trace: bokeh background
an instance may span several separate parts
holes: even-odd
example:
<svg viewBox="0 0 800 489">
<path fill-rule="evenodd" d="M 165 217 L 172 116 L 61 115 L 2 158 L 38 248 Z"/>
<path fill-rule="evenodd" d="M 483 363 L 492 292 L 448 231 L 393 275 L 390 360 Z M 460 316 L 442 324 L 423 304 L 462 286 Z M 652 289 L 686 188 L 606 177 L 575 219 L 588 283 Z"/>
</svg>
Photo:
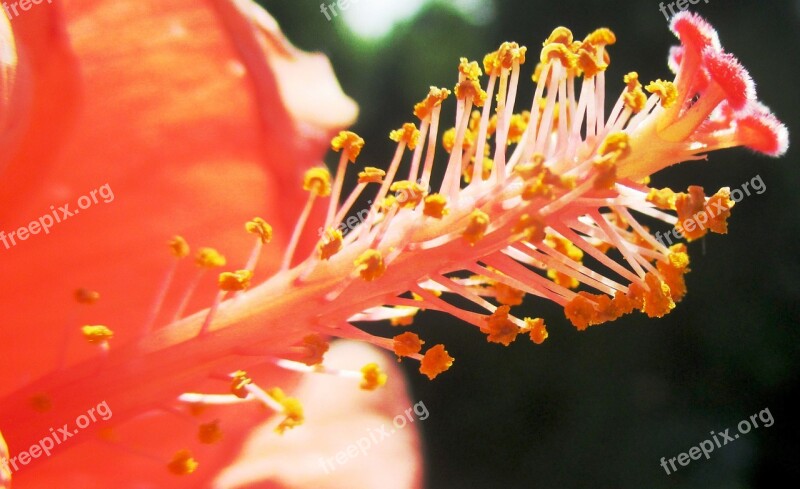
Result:
<svg viewBox="0 0 800 489">
<path fill-rule="evenodd" d="M 776 480 L 800 481 L 800 428 L 797 398 L 800 367 L 800 306 L 798 145 L 777 161 L 740 149 L 710 154 L 708 162 L 693 162 L 665 170 L 654 178 L 654 184 L 682 190 L 689 184 L 703 185 L 709 194 L 724 185 L 735 189 L 759 174 L 767 187 L 765 193 L 744 198 L 733 210 L 728 236 L 712 235 L 689 245 L 693 271 L 686 277 L 690 293 L 669 316 L 651 321 L 640 313 L 584 332 L 575 331 L 558 307 L 529 298 L 516 314 L 545 317 L 551 337 L 540 347 L 522 337 L 508 348 L 488 343 L 477 330 L 434 312 L 420 314 L 415 325 L 431 345 L 442 341 L 456 360 L 452 369 L 431 383 L 416 371 L 416 363 L 406 362 L 414 401 L 423 401 L 431 414 L 420 426 L 424 435 L 427 488 L 462 488 L 757 488 L 777 486 Z M 354 129 L 368 141 L 358 163 L 385 168 L 394 149 L 387 132 L 412 118 L 411 109 L 431 85 L 453 87 L 460 55 L 479 60 L 503 41 L 512 40 L 530 47 L 527 75 L 532 71 L 542 41 L 556 25 L 566 25 L 579 37 L 602 25 L 618 34 L 607 79 L 615 100 L 625 72 L 636 70 L 643 81 L 670 76 L 666 66 L 667 49 L 676 42 L 655 0 L 565 0 L 546 2 L 523 0 L 354 0 L 345 14 L 326 20 L 316 0 L 262 0 L 293 42 L 303 49 L 324 52 L 329 56 L 344 89 L 362 109 Z M 724 47 L 738 57 L 756 80 L 759 98 L 785 122 L 794 138 L 800 133 L 798 84 L 800 53 L 800 0 L 759 1 L 703 0 L 689 8 L 707 18 L 718 30 Z M 768 407 L 775 421 L 771 428 L 762 427 L 668 476 L 659 464 L 661 457 L 673 457 L 706 439 L 711 431 L 721 431 Z M 529 84 L 517 103 L 529 107 L 532 90 Z"/>
</svg>

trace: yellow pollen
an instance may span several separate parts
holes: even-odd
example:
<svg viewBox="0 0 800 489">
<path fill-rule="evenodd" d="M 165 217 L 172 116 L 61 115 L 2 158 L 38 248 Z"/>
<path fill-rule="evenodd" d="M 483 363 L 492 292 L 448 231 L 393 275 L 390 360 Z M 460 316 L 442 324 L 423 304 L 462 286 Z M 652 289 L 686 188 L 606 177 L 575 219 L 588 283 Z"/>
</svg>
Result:
<svg viewBox="0 0 800 489">
<path fill-rule="evenodd" d="M 498 59 L 498 51 L 492 51 L 494 52 L 488 53 L 484 56 L 483 61 L 484 72 L 489 76 L 500 76 L 501 72 L 501 67 L 500 63 Z"/>
<path fill-rule="evenodd" d="M 390 191 L 397 192 L 396 198 L 401 207 L 414 209 L 421 202 L 424 196 L 424 191 L 422 187 L 414 181 L 402 180 L 393 182 L 390 187 Z"/>
<path fill-rule="evenodd" d="M 331 145 L 332 149 L 337 152 L 343 149 L 346 152 L 348 159 L 351 163 L 355 162 L 361 151 L 365 143 L 364 139 L 359 136 L 355 133 L 350 131 L 341 131 L 338 135 L 332 138 Z"/>
<path fill-rule="evenodd" d="M 562 26 L 557 26 L 551 33 L 548 37 L 543 43 L 543 47 L 555 43 L 560 44 L 567 46 L 571 45 L 573 41 L 573 35 L 570 29 Z"/>
<path fill-rule="evenodd" d="M 637 113 L 643 109 L 647 101 L 647 97 L 642 90 L 642 86 L 638 79 L 638 72 L 630 72 L 624 76 L 624 81 L 627 85 L 626 90 L 623 97 L 626 107 L 631 109 L 633 113 Z"/>
<path fill-rule="evenodd" d="M 650 189 L 646 197 L 646 201 L 654 204 L 658 208 L 666 210 L 675 210 L 676 194 L 669 188 L 665 188 L 661 189 Z"/>
<path fill-rule="evenodd" d="M 362 367 L 361 371 L 363 378 L 360 387 L 363 390 L 367 390 L 372 391 L 386 384 L 388 377 L 386 373 L 384 373 L 376 363 L 370 363 Z"/>
<path fill-rule="evenodd" d="M 272 239 L 273 231 L 272 227 L 263 219 L 259 217 L 256 217 L 249 221 L 245 225 L 245 230 L 249 233 L 258 235 L 258 236 L 263 244 L 269 243 Z"/>
<path fill-rule="evenodd" d="M 657 276 L 650 272 L 645 277 L 645 281 L 650 290 L 644 293 L 644 311 L 650 318 L 661 317 L 671 311 L 676 306 L 671 296 L 670 288 L 666 283 L 661 281 Z"/>
<path fill-rule="evenodd" d="M 177 258 L 184 258 L 189 254 L 190 250 L 189 246 L 186 240 L 183 237 L 175 235 L 168 243 L 171 253 Z"/>
<path fill-rule="evenodd" d="M 301 361 L 309 366 L 317 365 L 322 363 L 324 354 L 329 350 L 329 344 L 318 334 L 312 334 L 304 337 L 301 345 L 308 350 L 308 355 Z"/>
<path fill-rule="evenodd" d="M 385 175 L 385 171 L 374 167 L 365 167 L 363 171 L 358 173 L 358 183 L 382 183 Z"/>
<path fill-rule="evenodd" d="M 382 276 L 385 271 L 385 266 L 382 255 L 379 250 L 370 249 L 363 252 L 354 262 L 356 269 L 362 278 L 366 281 L 372 281 Z"/>
<path fill-rule="evenodd" d="M 525 293 L 524 291 L 517 289 L 501 282 L 496 282 L 493 287 L 495 291 L 497 301 L 503 305 L 513 306 L 522 304 Z"/>
<path fill-rule="evenodd" d="M 469 62 L 467 58 L 462 57 L 460 60 L 458 70 L 461 75 L 468 79 L 476 80 L 480 77 L 482 73 L 476 61 Z"/>
<path fill-rule="evenodd" d="M 501 67 L 505 69 L 511 69 L 515 62 L 521 65 L 525 63 L 525 56 L 527 49 L 525 46 L 521 47 L 515 42 L 503 42 L 497 52 L 497 58 L 496 62 L 500 64 Z"/>
<path fill-rule="evenodd" d="M 539 344 L 543 343 L 549 336 L 543 318 L 538 318 L 532 319 L 527 316 L 524 320 L 525 324 L 525 328 L 529 333 L 532 342 Z"/>
<path fill-rule="evenodd" d="M 304 420 L 304 413 L 302 405 L 298 399 L 286 396 L 280 388 L 276 387 L 269 390 L 267 393 L 271 397 L 283 407 L 282 413 L 285 417 L 275 429 L 277 433 L 282 434 L 288 429 L 293 428 L 302 424 Z"/>
<path fill-rule="evenodd" d="M 75 298 L 78 303 L 90 305 L 95 303 L 99 300 L 100 296 L 98 292 L 88 289 L 84 288 L 80 288 L 75 291 Z"/>
<path fill-rule="evenodd" d="M 224 266 L 226 263 L 226 258 L 213 248 L 205 247 L 199 249 L 195 258 L 195 261 L 198 266 L 205 268 L 215 268 Z"/>
<path fill-rule="evenodd" d="M 430 116 L 434 108 L 441 106 L 441 103 L 450 95 L 451 91 L 445 88 L 439 88 L 431 86 L 428 94 L 425 99 L 414 106 L 414 114 L 421 120 L 422 120 Z"/>
<path fill-rule="evenodd" d="M 455 96 L 461 100 L 471 97 L 474 105 L 477 107 L 482 107 L 486 100 L 487 96 L 486 92 L 481 87 L 478 81 L 468 78 L 457 83 L 454 89 Z"/>
<path fill-rule="evenodd" d="M 330 195 L 331 191 L 331 177 L 330 173 L 326 168 L 320 167 L 315 167 L 306 171 L 304 175 L 303 189 L 310 192 L 318 197 L 326 197 Z"/>
<path fill-rule="evenodd" d="M 510 230 L 515 234 L 523 233 L 525 240 L 533 243 L 537 243 L 545 239 L 545 225 L 541 218 L 531 216 L 530 214 L 524 213 Z"/>
<path fill-rule="evenodd" d="M 472 211 L 469 217 L 469 221 L 465 229 L 462 234 L 463 238 L 473 246 L 481 239 L 484 237 L 490 221 L 489 216 L 481 210 L 476 209 Z"/>
<path fill-rule="evenodd" d="M 244 387 L 252 383 L 252 379 L 248 377 L 245 371 L 240 370 L 235 372 L 231 375 L 232 379 L 231 384 L 231 393 L 237 397 L 243 399 L 248 396 L 248 392 Z"/>
<path fill-rule="evenodd" d="M 616 161 L 625 157 L 630 153 L 631 149 L 628 133 L 622 131 L 618 131 L 609 134 L 602 142 L 598 150 L 598 154 L 601 156 L 606 156 L 611 155 L 613 160 Z"/>
<path fill-rule="evenodd" d="M 393 339 L 393 350 L 398 357 L 401 357 L 414 355 L 420 352 L 422 346 L 425 342 L 420 339 L 418 335 L 410 332 L 406 332 L 396 336 Z"/>
<path fill-rule="evenodd" d="M 502 305 L 495 310 L 490 316 L 484 318 L 486 325 L 481 327 L 481 331 L 487 335 L 487 342 L 499 343 L 507 346 L 514 341 L 521 329 L 508 318 L 509 314 L 510 306 L 506 305 Z"/>
<path fill-rule="evenodd" d="M 321 261 L 322 260 L 327 260 L 342 249 L 343 245 L 343 233 L 338 229 L 332 228 L 328 228 L 318 246 Z"/>
<path fill-rule="evenodd" d="M 425 197 L 424 202 L 423 215 L 439 219 L 448 214 L 449 210 L 447 207 L 447 201 L 445 197 L 438 193 L 433 193 Z"/>
<path fill-rule="evenodd" d="M 583 42 L 595 45 L 612 45 L 616 43 L 616 37 L 613 31 L 607 28 L 599 28 L 587 35 Z"/>
<path fill-rule="evenodd" d="M 668 108 L 674 105 L 677 100 L 678 93 L 676 87 L 673 82 L 665 81 L 660 79 L 651 82 L 644 88 L 650 93 L 656 94 L 660 99 L 661 107 Z"/>
<path fill-rule="evenodd" d="M 176 475 L 187 475 L 192 473 L 197 469 L 198 465 L 197 461 L 193 457 L 191 452 L 187 449 L 181 449 L 173 455 L 173 459 L 166 465 L 169 471 Z"/>
<path fill-rule="evenodd" d="M 399 143 L 404 141 L 406 144 L 408 149 L 413 150 L 416 146 L 419 136 L 419 131 L 413 123 L 404 123 L 402 127 L 396 130 L 391 131 L 389 136 L 391 140 Z"/>
<path fill-rule="evenodd" d="M 113 331 L 103 325 L 86 325 L 81 328 L 82 334 L 88 343 L 93 344 L 100 344 L 109 341 L 113 336 Z"/>
<path fill-rule="evenodd" d="M 219 275 L 218 284 L 220 290 L 227 292 L 241 291 L 247 289 L 250 285 L 250 281 L 253 275 L 253 272 L 249 270 L 238 270 L 234 272 L 224 272 Z"/>
<path fill-rule="evenodd" d="M 598 73 L 606 70 L 608 66 L 607 64 L 598 59 L 592 51 L 583 48 L 578 51 L 578 57 L 576 63 L 577 67 L 583 72 L 585 78 L 591 78 L 597 75 Z"/>
<path fill-rule="evenodd" d="M 448 353 L 443 344 L 438 344 L 427 350 L 422 359 L 419 371 L 431 380 L 450 368 L 455 360 Z"/>
<path fill-rule="evenodd" d="M 546 64 L 552 60 L 558 60 L 561 64 L 563 66 L 568 69 L 572 69 L 576 67 L 577 63 L 577 56 L 571 52 L 570 48 L 561 43 L 553 43 L 545 45 L 541 52 L 541 62 Z"/>
<path fill-rule="evenodd" d="M 222 439 L 222 432 L 219 426 L 219 420 L 215 420 L 208 423 L 200 424 L 198 432 L 198 438 L 201 443 L 208 444 L 216 443 Z"/>
</svg>

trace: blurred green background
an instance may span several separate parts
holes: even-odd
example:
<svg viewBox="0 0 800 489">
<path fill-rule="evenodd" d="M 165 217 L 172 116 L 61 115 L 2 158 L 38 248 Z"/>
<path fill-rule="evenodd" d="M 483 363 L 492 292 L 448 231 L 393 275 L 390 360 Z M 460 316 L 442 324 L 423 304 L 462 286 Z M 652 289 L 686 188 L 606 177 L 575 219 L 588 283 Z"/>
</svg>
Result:
<svg viewBox="0 0 800 489">
<path fill-rule="evenodd" d="M 800 425 L 797 418 L 800 331 L 800 269 L 797 256 L 800 234 L 797 145 L 782 159 L 772 160 L 741 149 L 712 153 L 707 162 L 688 163 L 663 171 L 653 179 L 654 185 L 683 189 L 690 184 L 703 185 L 709 194 L 721 186 L 736 188 L 760 174 L 768 190 L 744 199 L 733 210 L 728 236 L 712 235 L 689 245 L 693 271 L 686 277 L 690 293 L 669 316 L 651 321 L 640 313 L 584 332 L 575 331 L 558 307 L 529 298 L 515 314 L 545 317 L 551 337 L 540 347 L 523 338 L 507 348 L 489 343 L 473 328 L 431 311 L 418 316 L 415 327 L 430 345 L 443 341 L 456 360 L 452 369 L 431 383 L 417 372 L 415 362 L 406 362 L 414 401 L 423 401 L 431 414 L 421 425 L 425 443 L 427 488 L 726 488 L 776 487 L 776 480 L 800 480 Z M 656 1 L 568 0 L 545 2 L 518 0 L 479 1 L 361 0 L 350 5 L 347 15 L 326 19 L 316 1 L 268 0 L 262 3 L 279 21 L 290 39 L 303 49 L 327 53 L 345 90 L 362 109 L 354 129 L 368 141 L 358 163 L 385 168 L 394 149 L 387 132 L 412 118 L 412 106 L 434 85 L 453 88 L 459 56 L 478 59 L 508 39 L 530 47 L 525 80 L 532 70 L 542 41 L 556 25 L 566 25 L 580 38 L 598 26 L 610 27 L 618 35 L 607 80 L 612 101 L 622 88 L 622 74 L 635 69 L 643 80 L 671 77 L 665 65 L 668 48 L 676 42 Z M 797 85 L 800 54 L 800 2 L 708 0 L 689 7 L 717 27 L 724 47 L 742 61 L 757 83 L 759 98 L 776 112 L 795 137 L 800 128 Z M 758 429 L 668 476 L 659 464 L 661 457 L 673 457 L 708 438 L 710 431 L 721 432 L 767 407 L 776 421 L 771 427 Z M 532 90 L 527 84 L 517 102 L 528 107 Z M 455 112 L 451 99 L 444 112 Z M 392 27 L 380 37 L 384 25 Z"/>
</svg>

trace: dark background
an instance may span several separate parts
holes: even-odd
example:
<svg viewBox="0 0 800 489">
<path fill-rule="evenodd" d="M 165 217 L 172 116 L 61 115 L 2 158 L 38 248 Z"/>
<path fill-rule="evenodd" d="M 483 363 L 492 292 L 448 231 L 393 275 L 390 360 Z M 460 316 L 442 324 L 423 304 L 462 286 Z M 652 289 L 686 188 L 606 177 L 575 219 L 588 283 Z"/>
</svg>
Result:
<svg viewBox="0 0 800 489">
<path fill-rule="evenodd" d="M 584 332 L 575 331 L 558 307 L 529 298 L 516 314 L 545 317 L 551 337 L 540 347 L 522 337 L 508 348 L 489 343 L 473 328 L 433 311 L 419 315 L 415 327 L 430 345 L 443 341 L 456 360 L 452 369 L 431 383 L 417 372 L 415 362 L 406 362 L 414 401 L 423 401 L 432 415 L 421 425 L 425 439 L 427 488 L 530 488 L 614 487 L 749 488 L 775 487 L 779 479 L 798 481 L 800 477 L 800 434 L 797 399 L 800 334 L 800 286 L 798 260 L 798 146 L 776 161 L 741 149 L 712 153 L 708 162 L 685 163 L 656 175 L 654 185 L 683 189 L 690 184 L 704 185 L 708 195 L 722 186 L 738 187 L 760 174 L 768 190 L 745 198 L 733 209 L 728 236 L 712 235 L 689 245 L 693 271 L 687 277 L 689 294 L 668 317 L 651 320 L 639 313 Z M 471 24 L 442 2 L 432 4 L 380 41 L 356 40 L 340 17 L 327 22 L 316 1 L 270 0 L 263 2 L 298 47 L 328 54 L 345 91 L 357 101 L 362 111 L 354 129 L 368 141 L 358 163 L 386 167 L 394 149 L 387 132 L 413 119 L 411 109 L 431 85 L 453 87 L 459 56 L 478 59 L 508 39 L 530 47 L 522 81 L 528 79 L 543 40 L 557 24 L 571 28 L 578 38 L 603 25 L 617 33 L 607 80 L 608 98 L 615 100 L 625 72 L 637 70 L 641 79 L 672 78 L 666 67 L 667 48 L 677 43 L 655 1 L 551 1 L 501 0 L 489 3 L 495 15 L 483 25 Z M 760 100 L 773 109 L 795 137 L 798 129 L 798 79 L 800 2 L 708 0 L 689 7 L 717 27 L 724 49 L 737 55 L 756 81 Z M 757 429 L 668 477 L 658 463 L 662 457 L 673 457 L 706 439 L 711 431 L 736 430 L 736 423 L 766 408 L 773 414 L 774 425 Z M 518 104 L 529 105 L 532 89 L 524 83 Z M 443 113 L 455 111 L 451 99 Z"/>
</svg>

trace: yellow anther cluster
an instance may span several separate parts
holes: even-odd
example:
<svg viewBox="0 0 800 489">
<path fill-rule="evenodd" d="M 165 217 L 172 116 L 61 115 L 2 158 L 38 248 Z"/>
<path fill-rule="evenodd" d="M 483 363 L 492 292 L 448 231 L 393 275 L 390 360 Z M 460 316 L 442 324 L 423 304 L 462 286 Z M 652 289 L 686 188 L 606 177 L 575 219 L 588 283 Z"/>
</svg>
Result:
<svg viewBox="0 0 800 489">
<path fill-rule="evenodd" d="M 199 464 L 193 457 L 191 451 L 187 449 L 182 449 L 175 453 L 172 459 L 167 465 L 168 470 L 174 474 L 179 475 L 187 475 L 193 473 L 197 468 Z"/>
<path fill-rule="evenodd" d="M 317 365 L 322 363 L 324 354 L 329 350 L 329 343 L 322 338 L 319 334 L 312 334 L 304 337 L 302 341 L 302 345 L 308 352 L 307 356 L 301 361 L 307 365 L 312 366 Z"/>
<path fill-rule="evenodd" d="M 417 354 L 421 351 L 421 347 L 425 342 L 420 339 L 418 335 L 410 332 L 406 332 L 393 337 L 393 350 L 398 357 L 405 357 Z"/>
<path fill-rule="evenodd" d="M 669 188 L 665 188 L 661 189 L 650 189 L 646 197 L 646 201 L 654 204 L 658 208 L 666 210 L 675 210 L 676 193 Z"/>
<path fill-rule="evenodd" d="M 198 266 L 205 268 L 216 268 L 224 266 L 226 263 L 226 258 L 213 248 L 205 247 L 199 249 L 194 260 Z"/>
<path fill-rule="evenodd" d="M 524 320 L 525 326 L 524 330 L 528 332 L 531 340 L 536 344 L 542 344 L 549 336 L 543 318 L 538 318 L 532 319 L 527 316 Z"/>
<path fill-rule="evenodd" d="M 208 444 L 216 443 L 222 439 L 222 432 L 219 426 L 219 420 L 215 420 L 208 423 L 200 424 L 198 431 L 198 438 L 201 443 Z"/>
<path fill-rule="evenodd" d="M 419 131 L 413 123 L 404 123 L 401 128 L 391 131 L 389 136 L 391 140 L 399 143 L 402 142 L 406 143 L 408 149 L 413 150 L 416 146 L 419 136 Z"/>
<path fill-rule="evenodd" d="M 341 131 L 338 135 L 332 138 L 331 143 L 332 149 L 337 152 L 341 150 L 345 151 L 350 162 L 355 162 L 361 151 L 364 145 L 364 139 L 359 136 L 355 133 L 350 131 Z"/>
<path fill-rule="evenodd" d="M 545 225 L 542 219 L 537 216 L 535 217 L 525 212 L 519 219 L 511 229 L 512 233 L 516 234 L 523 233 L 526 241 L 536 244 L 545 239 Z"/>
<path fill-rule="evenodd" d="M 478 81 L 474 79 L 466 78 L 455 85 L 454 92 L 456 97 L 461 100 L 471 97 L 473 104 L 477 107 L 482 107 L 486 100 L 487 96 L 486 92 L 481 87 Z"/>
<path fill-rule="evenodd" d="M 358 183 L 382 183 L 383 179 L 385 175 L 385 171 L 374 167 L 365 167 L 363 171 L 358 173 Z"/>
<path fill-rule="evenodd" d="M 516 42 L 503 42 L 497 52 L 495 63 L 499 64 L 502 69 L 511 69 L 515 62 L 519 65 L 524 65 L 527 48 L 523 46 L 519 46 Z"/>
<path fill-rule="evenodd" d="M 379 250 L 369 249 L 361 254 L 354 262 L 356 269 L 361 277 L 366 281 L 372 281 L 382 276 L 385 271 L 385 266 L 382 255 Z"/>
<path fill-rule="evenodd" d="M 342 249 L 343 245 L 343 233 L 338 229 L 332 228 L 328 228 L 322 238 L 318 245 L 319 255 L 321 260 L 327 260 Z"/>
<path fill-rule="evenodd" d="M 681 242 L 670 247 L 670 253 L 667 261 L 657 261 L 657 268 L 663 277 L 665 282 L 670 287 L 670 293 L 674 301 L 678 302 L 682 299 L 686 292 L 686 288 L 685 281 L 683 276 L 691 270 L 688 267 L 690 262 L 687 251 L 686 245 Z"/>
<path fill-rule="evenodd" d="M 501 282 L 495 282 L 492 287 L 495 292 L 497 301 L 503 305 L 513 306 L 522 304 L 525 292 Z"/>
<path fill-rule="evenodd" d="M 508 134 L 508 144 L 519 143 L 525 131 L 530 120 L 530 111 L 524 111 L 518 114 L 513 114 L 511 118 Z"/>
<path fill-rule="evenodd" d="M 261 242 L 265 244 L 270 242 L 273 234 L 273 230 L 270 224 L 260 217 L 256 217 L 249 221 L 245 225 L 245 229 L 248 233 L 255 234 L 260 238 Z"/>
<path fill-rule="evenodd" d="M 561 44 L 566 46 L 570 46 L 573 42 L 573 35 L 570 29 L 560 26 L 554 29 L 548 37 L 542 44 L 543 47 L 547 46 L 551 44 Z"/>
<path fill-rule="evenodd" d="M 623 77 L 623 79 L 627 86 L 623 95 L 623 99 L 626 107 L 632 110 L 633 113 L 637 113 L 644 108 L 647 101 L 647 97 L 643 92 L 641 83 L 639 81 L 637 72 L 630 72 Z"/>
<path fill-rule="evenodd" d="M 678 92 L 676 87 L 673 82 L 666 81 L 658 79 L 649 83 L 645 88 L 650 93 L 658 95 L 661 104 L 664 108 L 668 108 L 674 105 L 677 100 Z"/>
<path fill-rule="evenodd" d="M 231 376 L 232 379 L 231 384 L 231 393 L 237 397 L 243 399 L 247 397 L 249 393 L 245 387 L 250 384 L 252 384 L 252 380 L 248 377 L 246 372 L 240 370 L 235 372 Z"/>
<path fill-rule="evenodd" d="M 459 65 L 458 70 L 461 76 L 467 79 L 477 80 L 482 74 L 481 70 L 477 62 L 473 61 L 471 62 L 466 58 L 462 57 L 459 61 Z"/>
<path fill-rule="evenodd" d="M 367 390 L 372 391 L 386 384 L 388 377 L 386 373 L 384 373 L 376 363 L 370 363 L 361 368 L 362 378 L 360 385 L 361 390 Z"/>
<path fill-rule="evenodd" d="M 578 51 L 576 63 L 576 67 L 582 72 L 585 78 L 591 78 L 595 76 L 600 72 L 605 71 L 609 65 L 602 60 L 598 60 L 596 55 L 593 49 L 586 49 L 585 47 L 581 47 Z"/>
<path fill-rule="evenodd" d="M 437 344 L 426 351 L 421 362 L 419 371 L 431 380 L 451 367 L 454 361 L 454 358 L 450 356 L 442 344 Z"/>
<path fill-rule="evenodd" d="M 438 193 L 432 193 L 434 194 L 427 195 L 424 200 L 423 215 L 439 219 L 449 213 L 449 209 L 447 207 L 447 201 L 445 197 Z"/>
<path fill-rule="evenodd" d="M 95 303 L 99 300 L 100 296 L 98 292 L 88 289 L 84 288 L 80 288 L 75 291 L 75 298 L 78 303 L 90 305 Z"/>
<path fill-rule="evenodd" d="M 487 230 L 490 220 L 489 216 L 484 212 L 476 208 L 469 216 L 467 225 L 462 234 L 463 238 L 471 245 L 473 245 L 483 238 Z"/>
<path fill-rule="evenodd" d="M 415 182 L 406 180 L 400 180 L 392 183 L 390 187 L 391 191 L 396 192 L 396 200 L 403 208 L 415 208 L 422 200 L 425 195 L 425 191 L 420 185 Z"/>
<path fill-rule="evenodd" d="M 548 63 L 552 60 L 558 60 L 562 66 L 568 69 L 574 69 L 577 64 L 577 56 L 571 51 L 570 47 L 560 43 L 551 43 L 542 48 L 540 59 L 542 63 Z"/>
<path fill-rule="evenodd" d="M 315 167 L 306 171 L 304 175 L 303 189 L 312 193 L 318 197 L 326 197 L 330 195 L 331 191 L 331 177 L 330 173 L 326 168 L 320 167 Z"/>
<path fill-rule="evenodd" d="M 103 325 L 85 325 L 80 329 L 87 342 L 91 344 L 98 344 L 106 342 L 113 338 L 113 331 Z"/>
<path fill-rule="evenodd" d="M 302 405 L 298 399 L 286 396 L 280 388 L 276 387 L 266 393 L 281 405 L 283 409 L 282 413 L 285 417 L 274 430 L 281 435 L 288 429 L 293 428 L 302 424 L 304 420 L 304 413 Z"/>
<path fill-rule="evenodd" d="M 566 238 L 548 233 L 545 238 L 545 243 L 550 247 L 574 261 L 578 264 L 582 264 L 583 251 Z M 547 271 L 547 276 L 556 283 L 561 286 L 574 289 L 578 287 L 580 283 L 577 279 L 570 275 L 561 272 L 555 269 L 549 268 Z"/>
<path fill-rule="evenodd" d="M 584 40 L 584 43 L 587 43 L 595 45 L 612 45 L 616 43 L 616 37 L 613 31 L 607 28 L 599 28 L 587 35 Z"/>
<path fill-rule="evenodd" d="M 734 203 L 730 198 L 730 192 L 723 188 L 706 201 L 703 188 L 698 186 L 690 186 L 687 194 L 683 193 L 675 194 L 675 209 L 677 213 L 678 221 L 676 227 L 689 242 L 703 236 L 710 230 L 716 233 L 723 234 L 727 233 L 727 220 Z"/>
<path fill-rule="evenodd" d="M 441 104 L 451 93 L 451 91 L 445 88 L 439 88 L 431 86 L 428 94 L 425 99 L 414 106 L 414 114 L 421 120 L 422 120 L 430 116 L 434 108 L 441 106 Z"/>
<path fill-rule="evenodd" d="M 475 157 L 472 157 L 466 165 L 463 165 L 462 176 L 465 183 L 469 184 L 472 180 L 475 162 Z M 481 170 L 480 177 L 483 180 L 488 179 L 491 175 L 492 170 L 494 166 L 494 162 L 491 158 L 483 157 L 483 162 Z"/>
<path fill-rule="evenodd" d="M 506 305 L 502 305 L 496 309 L 494 313 L 484 318 L 486 325 L 481 326 L 481 330 L 487 337 L 487 342 L 499 343 L 507 346 L 514 341 L 521 329 L 509 319 L 509 314 L 510 306 Z"/>
<path fill-rule="evenodd" d="M 597 153 L 601 156 L 607 156 L 611 155 L 613 160 L 616 161 L 625 157 L 630 153 L 631 149 L 629 137 L 627 133 L 623 131 L 609 133 L 600 145 Z"/>
<path fill-rule="evenodd" d="M 238 270 L 234 272 L 224 272 L 219 275 L 218 284 L 220 290 L 227 292 L 241 291 L 247 289 L 250 285 L 250 281 L 253 275 L 253 272 L 249 270 Z"/>
<path fill-rule="evenodd" d="M 168 245 L 172 254 L 177 258 L 184 258 L 189 254 L 190 250 L 189 246 L 186 240 L 183 237 L 175 235 L 169 242 Z"/>
</svg>

